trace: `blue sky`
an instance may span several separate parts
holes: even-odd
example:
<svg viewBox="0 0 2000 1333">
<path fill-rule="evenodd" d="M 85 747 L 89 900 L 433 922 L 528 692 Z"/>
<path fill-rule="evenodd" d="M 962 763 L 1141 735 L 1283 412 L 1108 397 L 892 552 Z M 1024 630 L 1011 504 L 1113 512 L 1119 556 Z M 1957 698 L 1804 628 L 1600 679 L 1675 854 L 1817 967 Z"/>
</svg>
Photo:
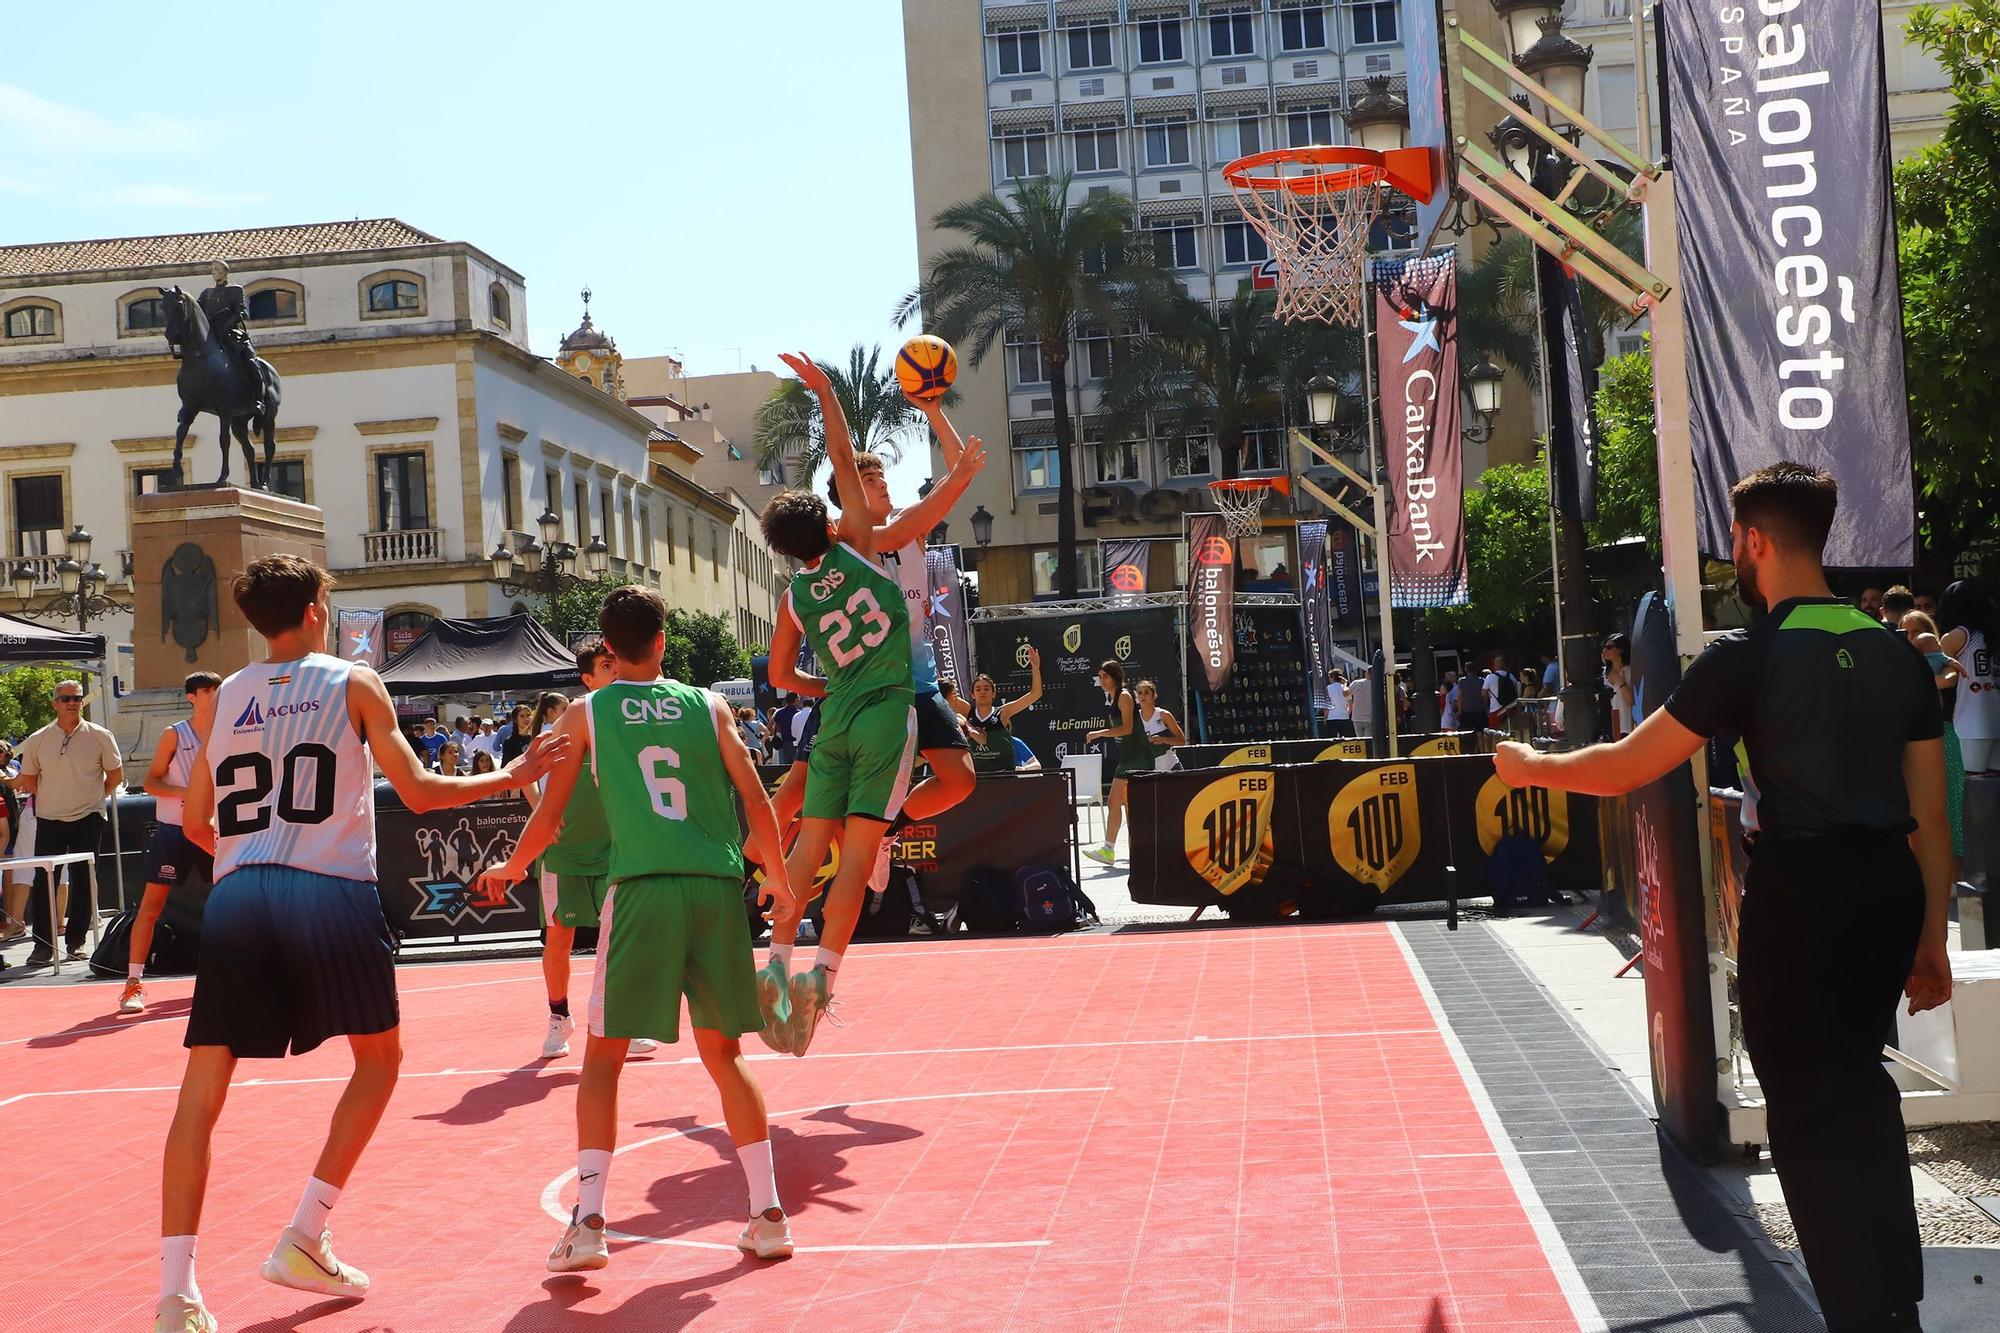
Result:
<svg viewBox="0 0 2000 1333">
<path fill-rule="evenodd" d="M 9 7 L 6 46 L 36 57 L 0 68 L 0 243 L 201 230 L 390 215 L 448 239 L 470 241 L 527 276 L 532 343 L 545 356 L 579 318 L 578 289 L 591 285 L 594 315 L 627 356 L 680 353 L 692 374 L 779 367 L 776 352 L 798 348 L 839 361 L 853 342 L 900 342 L 888 312 L 917 273 L 900 3 L 895 0 L 670 0 L 572 5 L 513 3 L 174 6 L 117 0 L 89 11 L 87 40 L 67 6 Z"/>
</svg>

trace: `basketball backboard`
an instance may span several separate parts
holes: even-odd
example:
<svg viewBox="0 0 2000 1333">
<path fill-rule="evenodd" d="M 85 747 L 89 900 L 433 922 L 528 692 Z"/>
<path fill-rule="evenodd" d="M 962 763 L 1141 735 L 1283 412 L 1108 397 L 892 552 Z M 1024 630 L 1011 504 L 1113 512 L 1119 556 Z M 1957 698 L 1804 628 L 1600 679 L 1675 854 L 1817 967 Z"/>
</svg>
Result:
<svg viewBox="0 0 2000 1333">
<path fill-rule="evenodd" d="M 1432 178 L 1439 183 L 1430 200 L 1416 205 L 1417 226 L 1414 241 L 1420 252 L 1427 252 L 1436 237 L 1439 223 L 1449 209 L 1456 182 L 1456 155 L 1452 150 L 1449 98 L 1444 76 L 1443 0 L 1409 0 L 1405 7 L 1404 46 L 1409 123 L 1408 146 L 1428 148 L 1433 155 Z"/>
</svg>

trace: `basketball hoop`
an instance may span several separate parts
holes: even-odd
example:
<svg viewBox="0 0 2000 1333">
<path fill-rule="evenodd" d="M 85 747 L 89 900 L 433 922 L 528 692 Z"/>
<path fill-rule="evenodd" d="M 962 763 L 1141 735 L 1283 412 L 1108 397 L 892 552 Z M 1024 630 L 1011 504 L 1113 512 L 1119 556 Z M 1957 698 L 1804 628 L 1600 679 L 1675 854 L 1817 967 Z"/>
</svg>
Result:
<svg viewBox="0 0 2000 1333">
<path fill-rule="evenodd" d="M 1359 325 L 1366 286 L 1364 272 L 1370 235 L 1381 208 L 1383 184 L 1426 203 L 1435 191 L 1431 155 L 1427 149 L 1413 148 L 1381 152 L 1359 147 L 1312 146 L 1268 151 L 1233 160 L 1222 171 L 1246 220 L 1260 234 L 1277 268 L 1275 316 L 1284 320 L 1310 319 Z"/>
<path fill-rule="evenodd" d="M 1237 538 L 1260 533 L 1262 528 L 1261 511 L 1266 494 L 1272 490 L 1289 495 L 1290 479 L 1284 476 L 1263 478 L 1229 478 L 1212 481 L 1208 486 L 1229 535 Z"/>
</svg>

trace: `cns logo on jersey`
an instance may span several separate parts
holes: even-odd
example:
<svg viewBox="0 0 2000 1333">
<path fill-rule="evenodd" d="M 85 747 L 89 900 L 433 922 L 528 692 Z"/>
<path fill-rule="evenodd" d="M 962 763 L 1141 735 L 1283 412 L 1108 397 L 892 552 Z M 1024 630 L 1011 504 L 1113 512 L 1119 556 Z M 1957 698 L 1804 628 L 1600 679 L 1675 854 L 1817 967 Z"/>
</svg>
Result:
<svg viewBox="0 0 2000 1333">
<path fill-rule="evenodd" d="M 1196 564 L 1213 567 L 1232 566 L 1235 560 L 1233 546 L 1226 537 L 1212 536 L 1203 541 L 1195 554 Z"/>
<path fill-rule="evenodd" d="M 1246 885 L 1260 883 L 1268 873 L 1274 860 L 1272 817 L 1275 781 L 1270 770 L 1235 773 L 1207 784 L 1191 801 L 1184 817 L 1184 851 L 1190 867 L 1221 894 L 1231 895 Z"/>
<path fill-rule="evenodd" d="M 1079 651 L 1081 644 L 1081 623 L 1073 623 L 1065 628 L 1062 638 L 1062 644 L 1064 651 L 1073 654 Z"/>
<path fill-rule="evenodd" d="M 1131 636 L 1127 635 L 1116 639 L 1114 643 L 1114 655 L 1120 662 L 1129 660 L 1132 650 L 1132 641 Z"/>
<path fill-rule="evenodd" d="M 451 832 L 423 825 L 415 830 L 416 848 L 425 861 L 424 873 L 406 880 L 419 896 L 410 918 L 436 920 L 456 928 L 468 920 L 481 925 L 497 915 L 527 910 L 518 896 L 521 884 L 510 886 L 498 901 L 478 894 L 475 881 L 483 868 L 504 862 L 515 848 L 514 832 L 502 827 L 482 842 L 469 817 L 461 817 Z"/>
<path fill-rule="evenodd" d="M 1354 879 L 1385 893 L 1415 864 L 1422 846 L 1415 765 L 1403 763 L 1372 768 L 1348 782 L 1333 802 L 1329 812 L 1329 837 L 1334 858 Z"/>
<path fill-rule="evenodd" d="M 1483 851 L 1490 856 L 1502 837 L 1519 834 L 1528 837 L 1539 846 L 1545 860 L 1552 861 L 1565 849 L 1569 835 L 1569 823 L 1566 793 L 1539 788 L 1510 788 L 1496 776 L 1488 779 L 1479 792 L 1476 808 L 1478 838 Z"/>
</svg>

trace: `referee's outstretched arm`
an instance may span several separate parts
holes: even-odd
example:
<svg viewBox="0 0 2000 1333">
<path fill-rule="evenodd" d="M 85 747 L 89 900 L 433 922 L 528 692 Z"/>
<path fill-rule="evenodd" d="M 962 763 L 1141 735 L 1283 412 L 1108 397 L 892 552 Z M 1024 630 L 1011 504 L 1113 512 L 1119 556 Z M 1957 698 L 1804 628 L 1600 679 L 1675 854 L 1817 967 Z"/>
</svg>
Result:
<svg viewBox="0 0 2000 1333">
<path fill-rule="evenodd" d="M 1562 753 L 1544 753 L 1518 742 L 1503 742 L 1495 752 L 1496 774 L 1513 787 L 1538 786 L 1597 796 L 1619 796 L 1662 777 L 1690 758 L 1705 742 L 1662 707 L 1653 711 L 1634 731 L 1617 741 Z"/>
</svg>

